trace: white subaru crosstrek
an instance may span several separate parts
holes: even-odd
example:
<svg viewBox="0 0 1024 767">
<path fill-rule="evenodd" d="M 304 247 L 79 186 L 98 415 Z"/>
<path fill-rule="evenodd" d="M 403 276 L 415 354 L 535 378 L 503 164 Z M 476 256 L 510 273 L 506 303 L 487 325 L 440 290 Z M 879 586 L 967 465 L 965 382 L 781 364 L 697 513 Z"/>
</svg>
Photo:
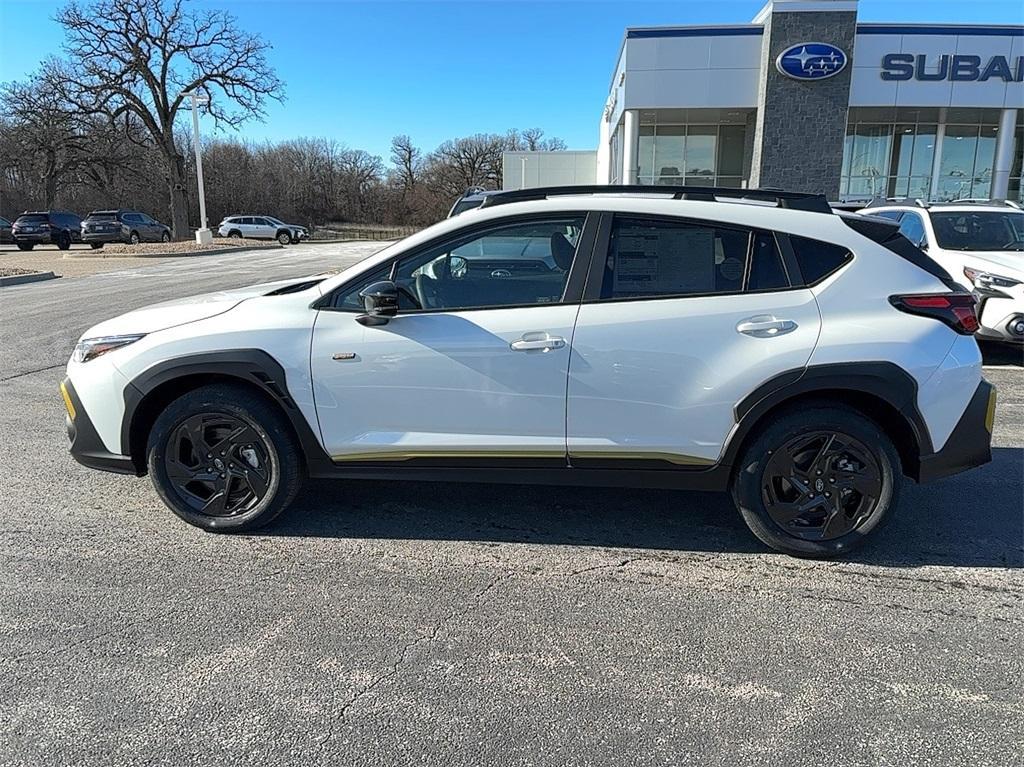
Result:
<svg viewBox="0 0 1024 767">
<path fill-rule="evenodd" d="M 728 490 L 754 535 L 773 548 L 796 555 L 826 557 L 852 550 L 881 525 L 897 501 L 903 477 L 925 482 L 989 462 L 995 393 L 981 375 L 974 297 L 898 233 L 896 223 L 866 216 L 833 214 L 821 196 L 793 193 L 660 187 L 573 187 L 514 191 L 490 196 L 480 208 L 443 221 L 336 275 L 286 281 L 165 303 L 126 314 L 89 329 L 77 344 L 62 386 L 73 456 L 88 467 L 142 476 L 148 472 L 161 498 L 183 520 L 210 531 L 245 531 L 271 521 L 291 503 L 304 476 L 624 486 Z"/>
<path fill-rule="evenodd" d="M 889 203 L 864 209 L 864 213 L 889 218 L 899 223 L 901 233 L 929 255 L 957 281 L 976 294 L 979 304 L 977 312 L 980 325 L 977 335 L 981 339 L 1024 344 L 1024 210 L 1012 202 L 986 202 L 934 203 L 930 205 Z"/>
</svg>

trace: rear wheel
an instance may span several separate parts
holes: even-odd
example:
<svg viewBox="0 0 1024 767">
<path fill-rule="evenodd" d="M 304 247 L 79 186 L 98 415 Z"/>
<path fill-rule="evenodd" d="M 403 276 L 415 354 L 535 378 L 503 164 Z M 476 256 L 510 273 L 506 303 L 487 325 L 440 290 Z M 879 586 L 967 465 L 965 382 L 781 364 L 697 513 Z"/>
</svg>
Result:
<svg viewBox="0 0 1024 767">
<path fill-rule="evenodd" d="M 236 239 L 241 239 L 243 234 L 238 230 L 231 230 L 228 235 L 229 238 Z"/>
<path fill-rule="evenodd" d="M 780 414 L 744 452 L 733 485 L 733 497 L 751 532 L 773 549 L 797 556 L 824 558 L 840 555 L 859 547 L 888 517 L 888 510 L 897 503 L 901 479 L 900 459 L 892 443 L 877 424 L 853 410 L 837 406 L 818 406 Z"/>
<path fill-rule="evenodd" d="M 16 244 L 18 249 L 21 251 L 31 251 L 34 247 L 34 243 L 18 242 Z"/>
<path fill-rule="evenodd" d="M 132 245 L 138 245 L 140 242 L 140 237 L 138 232 L 132 231 L 129 236 L 129 243 Z"/>
<path fill-rule="evenodd" d="M 166 243 L 170 242 L 171 238 L 170 233 L 166 231 L 164 231 L 161 235 L 161 241 L 162 243 Z"/>
<path fill-rule="evenodd" d="M 66 250 L 70 249 L 72 243 L 70 234 L 66 232 L 61 232 L 58 236 L 56 241 L 57 247 L 61 250 Z"/>
<path fill-rule="evenodd" d="M 97 250 L 102 248 L 103 247 L 103 243 L 99 242 L 92 242 L 91 241 L 90 246 L 93 250 Z"/>
<path fill-rule="evenodd" d="M 298 448 L 285 417 L 261 396 L 243 387 L 216 385 L 193 390 L 171 403 L 153 424 L 147 447 L 147 462 L 154 486 L 163 501 L 184 521 L 208 531 L 237 532 L 254 529 L 270 522 L 290 504 L 301 484 L 301 465 Z"/>
</svg>

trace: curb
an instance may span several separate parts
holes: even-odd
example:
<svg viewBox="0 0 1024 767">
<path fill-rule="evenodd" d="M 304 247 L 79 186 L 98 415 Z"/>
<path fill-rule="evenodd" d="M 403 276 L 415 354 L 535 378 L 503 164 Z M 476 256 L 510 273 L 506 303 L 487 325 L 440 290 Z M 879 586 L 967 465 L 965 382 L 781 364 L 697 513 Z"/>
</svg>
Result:
<svg viewBox="0 0 1024 767">
<path fill-rule="evenodd" d="M 50 272 L 40 272 L 28 274 L 0 277 L 0 287 L 13 286 L 17 285 L 49 280 L 58 278 L 51 270 Z"/>
<path fill-rule="evenodd" d="M 268 251 L 285 249 L 280 244 L 264 245 L 249 247 L 230 247 L 188 252 L 166 252 L 156 253 L 152 252 L 131 254 L 132 253 L 109 253 L 105 254 L 100 250 L 87 252 L 83 251 L 81 255 L 65 255 L 64 258 L 77 259 L 118 259 L 165 258 L 186 258 L 210 256 L 232 253 L 240 253 L 258 251 Z"/>
</svg>

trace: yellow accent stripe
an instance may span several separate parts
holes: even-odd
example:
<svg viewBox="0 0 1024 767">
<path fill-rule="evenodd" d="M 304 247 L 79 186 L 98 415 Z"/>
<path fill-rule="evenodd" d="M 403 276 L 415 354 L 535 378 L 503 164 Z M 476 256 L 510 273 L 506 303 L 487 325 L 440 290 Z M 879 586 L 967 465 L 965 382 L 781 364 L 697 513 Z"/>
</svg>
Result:
<svg viewBox="0 0 1024 767">
<path fill-rule="evenodd" d="M 61 381 L 60 388 L 67 411 L 73 421 L 76 417 L 76 411 L 65 384 Z"/>
<path fill-rule="evenodd" d="M 700 457 L 663 452 L 611 451 L 572 449 L 569 457 L 595 459 L 632 460 L 660 460 L 678 465 L 695 466 L 707 466 L 714 465 L 715 461 Z"/>
<path fill-rule="evenodd" d="M 987 431 L 991 434 L 993 433 L 997 396 L 996 389 L 993 387 L 990 391 L 986 415 L 985 424 Z"/>
<path fill-rule="evenodd" d="M 394 450 L 332 455 L 333 462 L 388 461 L 403 461 L 415 459 L 474 458 L 565 458 L 565 453 L 561 451 L 507 451 L 485 450 L 464 450 L 460 451 L 428 450 L 408 451 Z M 596 450 L 572 450 L 569 457 L 618 460 L 660 460 L 683 466 L 710 466 L 716 464 L 713 460 L 679 454 L 660 452 L 604 451 Z"/>
</svg>

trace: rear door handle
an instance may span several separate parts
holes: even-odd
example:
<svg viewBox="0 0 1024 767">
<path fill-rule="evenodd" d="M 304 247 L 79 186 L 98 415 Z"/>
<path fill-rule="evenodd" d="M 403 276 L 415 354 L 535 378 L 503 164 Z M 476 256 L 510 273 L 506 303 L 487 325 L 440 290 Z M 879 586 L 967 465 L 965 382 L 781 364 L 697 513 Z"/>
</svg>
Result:
<svg viewBox="0 0 1024 767">
<path fill-rule="evenodd" d="M 779 319 L 772 315 L 759 315 L 745 319 L 737 324 L 736 331 L 757 338 L 769 338 L 790 333 L 798 327 L 794 321 L 786 319 Z"/>
<path fill-rule="evenodd" d="M 510 347 L 512 351 L 528 351 L 535 350 L 548 351 L 564 347 L 566 343 L 564 338 L 551 335 L 545 332 L 531 332 L 525 334 L 518 340 L 511 342 Z"/>
</svg>

